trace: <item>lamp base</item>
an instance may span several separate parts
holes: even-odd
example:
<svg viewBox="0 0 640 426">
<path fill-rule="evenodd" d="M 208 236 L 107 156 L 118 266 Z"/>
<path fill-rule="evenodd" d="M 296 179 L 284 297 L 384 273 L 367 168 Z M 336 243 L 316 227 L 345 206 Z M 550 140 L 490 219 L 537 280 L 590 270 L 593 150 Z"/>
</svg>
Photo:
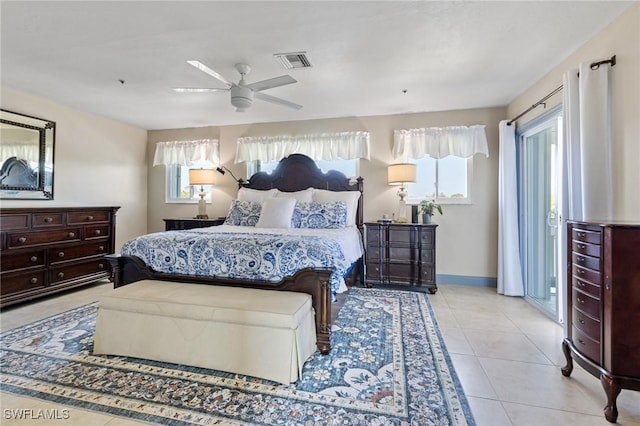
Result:
<svg viewBox="0 0 640 426">
<path fill-rule="evenodd" d="M 207 219 L 209 218 L 208 215 L 204 214 L 199 214 L 194 218 L 199 219 Z"/>
</svg>

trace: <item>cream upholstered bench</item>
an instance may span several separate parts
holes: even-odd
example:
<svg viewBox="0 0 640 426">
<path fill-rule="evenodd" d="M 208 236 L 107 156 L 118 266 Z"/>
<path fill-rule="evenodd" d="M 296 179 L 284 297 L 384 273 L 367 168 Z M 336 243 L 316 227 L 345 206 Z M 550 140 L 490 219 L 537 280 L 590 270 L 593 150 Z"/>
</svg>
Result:
<svg viewBox="0 0 640 426">
<path fill-rule="evenodd" d="M 94 342 L 94 353 L 127 356 L 207 368 L 257 377 L 287 384 L 296 381 L 301 373 L 303 364 L 316 349 L 315 319 L 310 295 L 292 292 L 170 282 L 151 280 L 143 280 L 115 289 L 100 298 Z"/>
</svg>

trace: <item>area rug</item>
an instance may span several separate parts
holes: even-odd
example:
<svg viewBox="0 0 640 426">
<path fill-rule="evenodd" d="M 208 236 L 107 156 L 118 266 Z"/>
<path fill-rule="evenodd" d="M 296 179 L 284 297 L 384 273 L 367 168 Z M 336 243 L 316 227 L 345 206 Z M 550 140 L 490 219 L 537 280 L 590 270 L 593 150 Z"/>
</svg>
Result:
<svg viewBox="0 0 640 426">
<path fill-rule="evenodd" d="M 331 354 L 323 356 L 316 352 L 305 364 L 302 376 L 296 383 L 286 386 L 264 380 L 211 370 L 123 357 L 92 355 L 93 335 L 98 304 L 94 303 L 6 332 L 1 337 L 1 390 L 114 415 L 165 425 L 261 424 L 282 425 L 475 425 L 469 406 L 446 349 L 427 296 L 417 292 L 352 288 L 345 301 L 333 329 Z"/>
</svg>

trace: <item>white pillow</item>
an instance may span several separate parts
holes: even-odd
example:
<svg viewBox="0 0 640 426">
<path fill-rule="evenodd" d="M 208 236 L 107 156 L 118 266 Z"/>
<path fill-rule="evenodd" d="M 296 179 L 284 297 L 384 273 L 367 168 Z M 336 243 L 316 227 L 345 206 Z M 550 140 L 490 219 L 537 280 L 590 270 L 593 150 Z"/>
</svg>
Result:
<svg viewBox="0 0 640 426">
<path fill-rule="evenodd" d="M 275 197 L 280 198 L 291 198 L 295 199 L 299 202 L 313 202 L 313 196 L 314 188 L 307 188 L 307 189 L 299 191 L 292 192 L 288 192 L 277 190 Z"/>
<path fill-rule="evenodd" d="M 317 189 L 313 191 L 313 201 L 324 202 L 322 203 L 342 201 L 346 203 L 347 209 L 346 227 L 356 226 L 356 219 L 358 203 L 361 194 L 360 191 L 332 191 Z"/>
<path fill-rule="evenodd" d="M 296 202 L 295 198 L 266 198 L 262 204 L 262 209 L 256 227 L 269 228 L 290 228 L 291 226 L 292 218 Z"/>
<path fill-rule="evenodd" d="M 273 198 L 276 194 L 278 190 L 277 189 L 263 190 L 258 190 L 246 188 L 239 188 L 237 195 L 237 200 L 244 201 L 261 202 L 268 198 Z"/>
</svg>

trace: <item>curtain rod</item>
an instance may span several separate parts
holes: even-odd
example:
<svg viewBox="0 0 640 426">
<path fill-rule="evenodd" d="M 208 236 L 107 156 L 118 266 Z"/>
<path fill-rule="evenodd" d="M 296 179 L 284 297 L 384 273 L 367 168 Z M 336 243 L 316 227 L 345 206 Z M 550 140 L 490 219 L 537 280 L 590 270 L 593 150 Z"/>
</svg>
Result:
<svg viewBox="0 0 640 426">
<path fill-rule="evenodd" d="M 562 84 L 550 93 L 535 103 L 530 107 L 506 123 L 509 126 L 520 118 L 542 104 L 546 109 L 546 105 L 545 101 L 552 97 L 563 89 L 563 85 Z M 610 59 L 594 62 L 590 66 L 591 70 L 596 70 L 602 65 L 606 64 L 610 64 L 612 67 L 616 65 L 616 55 L 613 55 Z"/>
</svg>

